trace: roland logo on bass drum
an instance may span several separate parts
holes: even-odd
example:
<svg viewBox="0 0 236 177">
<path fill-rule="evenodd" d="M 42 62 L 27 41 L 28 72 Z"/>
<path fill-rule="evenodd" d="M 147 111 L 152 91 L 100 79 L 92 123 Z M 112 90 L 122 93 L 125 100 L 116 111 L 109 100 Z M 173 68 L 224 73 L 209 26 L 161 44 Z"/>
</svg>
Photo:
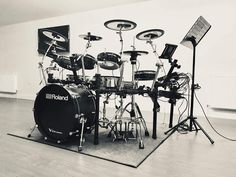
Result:
<svg viewBox="0 0 236 177">
<path fill-rule="evenodd" d="M 52 94 L 46 94 L 46 99 L 54 100 L 67 101 L 68 101 L 69 97 L 68 96 L 64 96 Z"/>
</svg>

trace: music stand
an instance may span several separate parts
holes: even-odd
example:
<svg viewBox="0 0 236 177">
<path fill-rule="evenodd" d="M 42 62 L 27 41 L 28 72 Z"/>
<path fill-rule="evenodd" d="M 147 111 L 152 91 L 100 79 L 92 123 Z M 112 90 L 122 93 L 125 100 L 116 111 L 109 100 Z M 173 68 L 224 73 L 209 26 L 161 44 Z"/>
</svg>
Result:
<svg viewBox="0 0 236 177">
<path fill-rule="evenodd" d="M 193 131 L 193 125 L 195 129 L 195 131 L 202 130 L 203 134 L 204 133 L 211 143 L 212 145 L 214 142 L 211 138 L 196 120 L 197 118 L 193 116 L 194 100 L 194 91 L 196 86 L 195 83 L 195 59 L 196 47 L 209 30 L 211 27 L 211 25 L 201 16 L 200 16 L 188 32 L 180 43 L 181 44 L 191 49 L 193 49 L 193 55 L 192 74 L 191 94 L 190 114 L 187 118 L 183 120 L 172 128 L 168 130 L 165 134 L 170 133 L 168 136 L 168 137 L 174 133 L 177 129 L 187 121 L 190 120 L 189 131 Z"/>
<path fill-rule="evenodd" d="M 194 49 L 200 42 L 209 30 L 210 30 L 211 26 L 202 16 L 200 16 L 188 32 L 180 43 L 181 44 L 189 48 L 194 50 Z M 194 44 L 193 42 L 194 39 Z"/>
</svg>

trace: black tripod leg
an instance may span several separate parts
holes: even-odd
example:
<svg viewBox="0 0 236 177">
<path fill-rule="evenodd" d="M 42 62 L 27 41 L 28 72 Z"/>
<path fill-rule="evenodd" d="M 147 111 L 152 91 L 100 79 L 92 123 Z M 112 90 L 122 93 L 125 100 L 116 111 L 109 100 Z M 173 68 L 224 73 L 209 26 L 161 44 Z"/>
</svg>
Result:
<svg viewBox="0 0 236 177">
<path fill-rule="evenodd" d="M 98 136 L 99 132 L 99 115 L 100 99 L 100 82 L 101 76 L 100 74 L 96 74 L 95 76 L 96 80 L 96 86 L 97 88 L 96 93 L 96 97 L 95 104 L 96 108 L 95 113 L 96 113 L 95 118 L 95 122 L 94 137 L 94 145 L 98 145 L 99 143 L 99 134 Z"/>
<path fill-rule="evenodd" d="M 153 139 L 157 139 L 157 112 L 155 108 L 153 110 L 153 130 L 152 137 Z"/>
<path fill-rule="evenodd" d="M 98 136 L 99 130 L 99 109 L 100 95 L 98 91 L 96 91 L 96 101 L 95 99 L 96 109 L 95 122 L 94 141 L 94 145 L 98 145 L 99 143 L 99 134 Z"/>
<path fill-rule="evenodd" d="M 159 111 L 160 107 L 159 103 L 157 101 L 157 96 L 158 98 L 157 92 L 153 92 L 155 93 L 151 96 L 151 98 L 153 102 L 153 128 L 152 137 L 153 139 L 157 139 L 157 111 Z"/>
<path fill-rule="evenodd" d="M 173 126 L 173 117 L 174 107 L 174 103 L 171 102 L 170 114 L 169 127 L 170 128 L 174 127 Z"/>
<path fill-rule="evenodd" d="M 166 134 L 169 132 L 171 132 L 167 135 L 166 139 L 168 139 L 178 128 L 178 126 L 176 126 L 172 127 L 169 131 L 168 129 L 168 132 L 163 133 Z"/>
<path fill-rule="evenodd" d="M 203 130 L 202 131 L 209 140 L 211 143 L 212 144 L 214 144 L 214 142 L 211 138 L 205 131 L 197 121 L 197 120 L 192 121 L 201 129 L 199 130 Z"/>
<path fill-rule="evenodd" d="M 195 129 L 196 132 L 198 132 L 199 129 L 198 129 L 195 121 L 192 122 L 192 125 L 194 125 Z M 195 120 L 195 119 L 194 119 Z"/>
<path fill-rule="evenodd" d="M 166 134 L 167 134 L 173 130 L 175 130 L 176 131 L 179 126 L 186 122 L 189 118 L 187 118 L 183 120 L 170 129 L 167 131 L 163 133 Z"/>
</svg>

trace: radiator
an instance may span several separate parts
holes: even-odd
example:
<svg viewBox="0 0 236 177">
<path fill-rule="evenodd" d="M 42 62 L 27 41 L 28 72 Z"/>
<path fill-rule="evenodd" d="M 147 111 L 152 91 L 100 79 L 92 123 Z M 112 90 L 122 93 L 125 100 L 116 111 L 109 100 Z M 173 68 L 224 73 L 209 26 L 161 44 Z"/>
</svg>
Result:
<svg viewBox="0 0 236 177">
<path fill-rule="evenodd" d="M 223 109 L 230 110 L 236 110 L 236 89 L 235 91 L 236 85 L 236 76 L 217 76 L 219 77 L 210 78 L 212 79 L 208 82 L 211 82 L 211 88 L 209 94 L 208 106 L 209 106 L 214 109 L 219 109 L 219 110 Z"/>
<path fill-rule="evenodd" d="M 17 91 L 17 75 L 0 75 L 0 93 L 10 93 L 15 94 Z"/>
</svg>

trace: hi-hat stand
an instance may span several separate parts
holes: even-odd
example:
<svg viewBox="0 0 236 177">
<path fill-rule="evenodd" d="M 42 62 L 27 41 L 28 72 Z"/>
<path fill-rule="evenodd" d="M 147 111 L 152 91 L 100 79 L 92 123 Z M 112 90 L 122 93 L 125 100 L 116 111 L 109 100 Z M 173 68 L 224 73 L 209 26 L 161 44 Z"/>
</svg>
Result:
<svg viewBox="0 0 236 177">
<path fill-rule="evenodd" d="M 194 93 L 196 85 L 195 84 L 195 63 L 196 55 L 195 57 L 196 51 L 196 47 L 197 45 L 205 35 L 207 33 L 211 26 L 202 16 L 200 16 L 195 23 L 181 42 L 183 45 L 192 49 L 193 49 L 193 56 L 192 71 L 192 75 L 191 94 L 190 115 L 185 119 L 180 122 L 176 125 L 164 133 L 169 135 L 168 136 L 168 137 L 172 135 L 176 130 L 186 122 L 189 120 L 190 122 L 189 127 L 189 131 L 196 131 L 201 130 L 209 140 L 211 143 L 212 145 L 214 142 L 211 138 L 198 122 L 197 119 L 197 117 L 194 117 L 193 113 L 194 105 Z M 193 128 L 194 125 L 194 130 Z"/>
<path fill-rule="evenodd" d="M 122 116 L 125 110 L 127 110 L 127 108 L 130 104 L 131 106 L 130 114 L 131 120 L 130 119 L 132 125 L 134 123 L 136 126 L 136 131 L 137 133 L 136 138 L 138 138 L 139 144 L 139 148 L 143 150 L 144 146 L 142 135 L 141 124 L 143 127 L 145 132 L 145 136 L 149 136 L 149 133 L 144 119 L 138 106 L 138 105 L 135 100 L 135 96 L 133 93 L 131 96 L 131 102 L 126 105 L 123 111 L 120 116 Z M 141 55 L 145 55 L 149 53 L 145 51 L 138 51 L 132 50 L 130 51 L 124 51 L 123 53 L 130 56 L 130 59 L 132 67 L 132 85 L 134 90 L 135 88 L 136 83 L 135 78 L 135 70 L 137 61 L 137 57 Z M 139 131 L 137 131 L 137 126 L 139 126 Z"/>
</svg>

